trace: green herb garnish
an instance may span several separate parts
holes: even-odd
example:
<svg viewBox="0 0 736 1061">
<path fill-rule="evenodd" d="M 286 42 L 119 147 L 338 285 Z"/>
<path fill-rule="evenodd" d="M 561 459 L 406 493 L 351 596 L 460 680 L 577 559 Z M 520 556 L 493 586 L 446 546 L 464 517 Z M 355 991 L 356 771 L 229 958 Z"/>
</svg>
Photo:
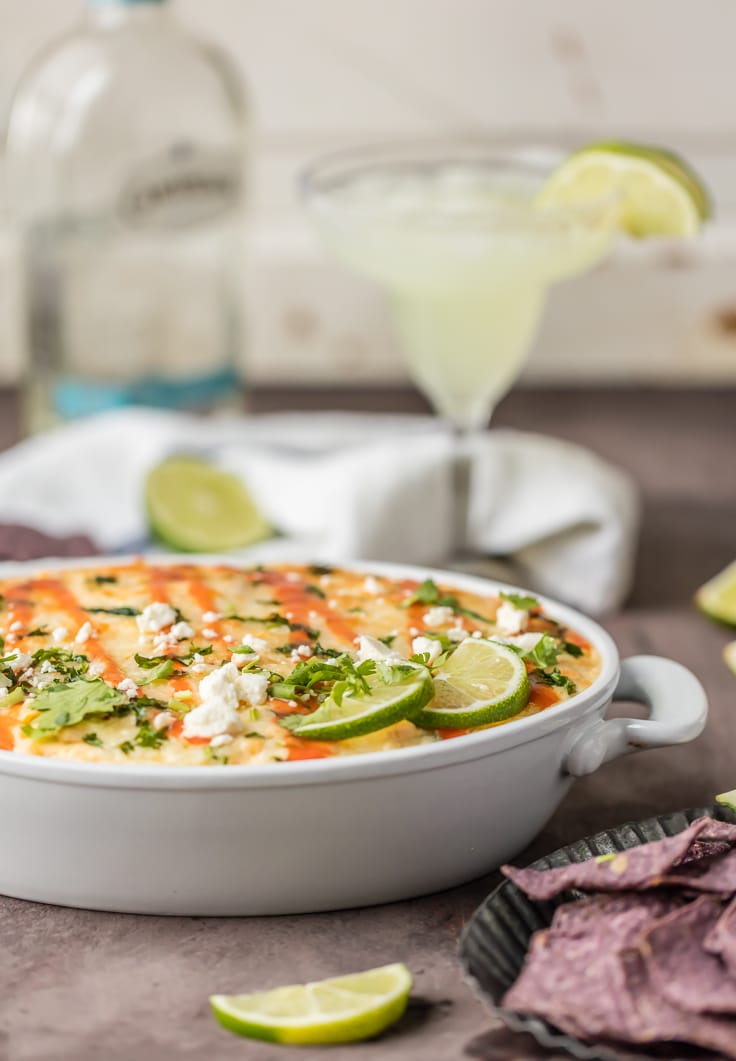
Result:
<svg viewBox="0 0 736 1061">
<path fill-rule="evenodd" d="M 120 616 L 133 617 L 141 615 L 140 610 L 130 606 L 120 606 L 116 607 L 87 607 L 83 610 L 90 614 L 106 614 Z"/>
<path fill-rule="evenodd" d="M 578 658 L 584 655 L 583 649 L 578 645 L 568 641 L 564 641 L 563 644 L 564 651 L 569 655 L 573 657 Z"/>
<path fill-rule="evenodd" d="M 116 576 L 106 575 L 97 575 L 87 579 L 90 583 L 98 585 L 110 584 L 114 584 L 118 582 L 118 578 Z"/>
<path fill-rule="evenodd" d="M 126 740 L 118 746 L 121 751 L 127 756 L 135 750 L 135 745 L 130 741 Z"/>
<path fill-rule="evenodd" d="M 378 638 L 379 641 L 385 645 L 390 648 L 395 640 L 397 635 L 388 635 Z"/>
<path fill-rule="evenodd" d="M 48 635 L 49 631 L 49 627 L 43 625 L 30 630 L 25 636 L 27 637 L 44 636 Z"/>
<path fill-rule="evenodd" d="M 454 595 L 441 593 L 435 582 L 431 579 L 425 579 L 410 598 L 403 603 L 403 607 L 409 607 L 414 604 L 420 603 L 426 605 L 449 608 L 457 615 L 462 615 L 484 623 L 492 623 L 493 620 L 461 605 L 458 598 Z"/>
<path fill-rule="evenodd" d="M 34 739 L 44 739 L 55 736 L 63 728 L 75 725 L 87 718 L 112 715 L 118 713 L 120 708 L 129 708 L 128 699 L 124 694 L 106 684 L 101 678 L 88 679 L 76 679 L 65 683 L 55 682 L 38 692 L 33 702 L 34 709 L 40 713 L 32 724 L 23 728 L 23 732 Z"/>
<path fill-rule="evenodd" d="M 320 587 L 310 584 L 305 587 L 306 592 L 315 596 L 321 599 L 326 599 L 326 594 Z"/>
<path fill-rule="evenodd" d="M 85 735 L 82 739 L 85 743 L 95 747 L 102 748 L 104 747 L 102 740 L 98 737 L 96 733 L 92 732 Z"/>
<path fill-rule="evenodd" d="M 150 674 L 144 679 L 138 680 L 137 684 L 142 687 L 157 681 L 168 679 L 174 674 L 174 663 L 173 659 L 169 658 L 160 663 L 156 666 L 150 669 Z"/>
<path fill-rule="evenodd" d="M 523 610 L 538 609 L 541 605 L 536 597 L 529 595 L 524 595 L 512 592 L 502 592 L 498 595 L 501 599 L 510 603 L 518 609 Z"/>
<path fill-rule="evenodd" d="M 145 720 L 139 724 L 138 731 L 135 738 L 135 744 L 142 747 L 158 749 L 168 737 L 168 729 L 166 728 L 159 731 L 155 730 L 149 721 Z"/>
<path fill-rule="evenodd" d="M 539 683 L 551 686 L 564 688 L 570 696 L 574 695 L 577 690 L 574 681 L 560 672 L 559 668 L 556 667 L 550 670 L 535 669 L 531 672 L 531 676 Z"/>
</svg>

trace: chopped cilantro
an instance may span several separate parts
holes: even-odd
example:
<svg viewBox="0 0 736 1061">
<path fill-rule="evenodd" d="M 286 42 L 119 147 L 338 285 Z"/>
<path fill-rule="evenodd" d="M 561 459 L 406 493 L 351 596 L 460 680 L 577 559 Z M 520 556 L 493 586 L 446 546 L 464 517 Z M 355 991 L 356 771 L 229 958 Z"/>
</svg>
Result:
<svg viewBox="0 0 736 1061">
<path fill-rule="evenodd" d="M 244 737 L 254 739 L 252 738 L 265 739 L 263 735 L 256 732 L 251 731 L 244 734 Z"/>
<path fill-rule="evenodd" d="M 346 610 L 350 614 L 365 614 L 364 609 L 360 606 L 355 606 Z"/>
<path fill-rule="evenodd" d="M 317 564 L 313 564 L 308 567 L 309 572 L 314 575 L 329 575 L 333 573 L 334 569 L 333 567 L 327 565 Z"/>
<path fill-rule="evenodd" d="M 120 606 L 116 607 L 88 607 L 83 609 L 90 614 L 107 614 L 119 616 L 135 617 L 141 614 L 140 610 L 130 606 Z"/>
<path fill-rule="evenodd" d="M 555 666 L 561 650 L 558 642 L 548 634 L 544 634 L 531 651 L 523 653 L 525 659 L 530 660 L 542 669 Z"/>
<path fill-rule="evenodd" d="M 77 679 L 64 683 L 54 682 L 37 693 L 33 703 L 34 709 L 39 715 L 24 732 L 35 740 L 56 736 L 60 729 L 76 724 L 90 717 L 108 716 L 118 713 L 120 708 L 128 708 L 128 700 L 124 694 L 106 684 L 101 678 L 90 679 Z"/>
<path fill-rule="evenodd" d="M 135 749 L 134 744 L 130 741 L 126 740 L 118 746 L 121 751 L 126 755 L 132 753 Z"/>
<path fill-rule="evenodd" d="M 174 660 L 170 658 L 165 660 L 150 670 L 150 674 L 144 679 L 138 680 L 137 685 L 144 686 L 154 682 L 170 678 L 174 673 Z"/>
<path fill-rule="evenodd" d="M 87 734 L 82 738 L 84 742 L 92 746 L 101 748 L 104 747 L 102 740 L 98 737 L 96 733 L 92 732 Z"/>
<path fill-rule="evenodd" d="M 574 695 L 577 690 L 574 681 L 560 672 L 559 668 L 556 667 L 550 670 L 535 669 L 531 672 L 531 676 L 540 684 L 564 688 L 569 695 Z"/>
<path fill-rule="evenodd" d="M 168 739 L 168 729 L 164 729 L 159 731 L 155 730 L 149 721 L 143 720 L 139 725 L 135 740 L 135 744 L 142 747 L 158 749 L 165 740 Z"/>
<path fill-rule="evenodd" d="M 448 594 L 441 594 L 439 588 L 432 579 L 425 579 L 419 586 L 413 595 L 403 603 L 403 607 L 409 607 L 414 604 L 419 604 L 450 608 L 455 614 L 465 616 L 486 623 L 491 623 L 493 620 L 461 605 L 458 598 L 454 595 Z"/>
<path fill-rule="evenodd" d="M 30 630 L 25 636 L 28 637 L 45 636 L 50 632 L 47 626 L 43 625 Z"/>
<path fill-rule="evenodd" d="M 116 576 L 106 575 L 96 575 L 87 580 L 95 585 L 114 584 L 118 582 L 118 578 Z"/>
<path fill-rule="evenodd" d="M 527 610 L 539 608 L 540 604 L 536 597 L 529 595 L 524 595 L 511 592 L 501 592 L 499 595 L 501 599 L 510 603 L 516 608 L 522 610 Z"/>
<path fill-rule="evenodd" d="M 378 638 L 378 640 L 388 647 L 390 648 L 395 640 L 397 635 L 388 635 Z"/>
<path fill-rule="evenodd" d="M 326 594 L 320 587 L 310 584 L 305 587 L 307 593 L 311 594 L 321 599 L 326 599 Z"/>
<path fill-rule="evenodd" d="M 79 678 L 89 670 L 89 660 L 86 655 L 74 652 L 70 649 L 61 647 L 47 647 L 36 650 L 32 655 L 33 666 L 49 661 L 58 674 L 73 679 Z"/>
<path fill-rule="evenodd" d="M 564 641 L 563 644 L 564 651 L 569 655 L 573 657 L 578 658 L 584 655 L 583 649 L 578 645 L 568 641 Z"/>
</svg>

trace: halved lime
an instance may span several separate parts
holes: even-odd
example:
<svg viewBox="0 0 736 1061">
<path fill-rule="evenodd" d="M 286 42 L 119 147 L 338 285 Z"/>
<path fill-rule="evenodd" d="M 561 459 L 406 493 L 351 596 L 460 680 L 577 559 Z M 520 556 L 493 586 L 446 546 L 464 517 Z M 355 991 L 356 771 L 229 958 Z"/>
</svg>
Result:
<svg viewBox="0 0 736 1061">
<path fill-rule="evenodd" d="M 676 154 L 659 147 L 622 142 L 596 142 L 571 154 L 554 172 L 543 187 L 538 200 L 541 205 L 575 204 L 611 195 L 619 195 L 620 201 L 618 224 L 622 230 L 635 237 L 663 236 L 682 237 L 693 235 L 711 213 L 710 199 L 706 186 L 687 162 Z"/>
<path fill-rule="evenodd" d="M 736 626 L 736 560 L 726 568 L 703 585 L 697 592 L 695 596 L 695 601 L 698 608 L 711 618 L 717 621 Z"/>
<path fill-rule="evenodd" d="M 357 695 L 346 693 L 338 704 L 330 695 L 312 714 L 292 717 L 281 721 L 299 738 L 322 740 L 338 740 L 349 739 L 371 733 L 409 718 L 413 720 L 417 713 L 431 700 L 434 693 L 434 684 L 429 670 L 423 665 L 407 661 L 387 666 L 391 679 L 388 683 L 383 677 L 381 668 L 366 677 L 369 693 Z"/>
<path fill-rule="evenodd" d="M 251 1038 L 287 1044 L 326 1044 L 352 1042 L 378 1035 L 401 1017 L 406 1007 L 412 984 L 412 977 L 407 967 L 400 962 L 360 973 L 301 985 L 287 986 L 264 992 L 236 996 L 212 995 L 209 1000 L 216 1018 L 226 1029 Z"/>
<path fill-rule="evenodd" d="M 522 660 L 512 649 L 493 641 L 469 639 L 460 644 L 456 650 L 434 675 L 435 695 L 433 701 L 411 720 L 422 728 L 470 728 L 504 720 L 517 714 L 525 707 L 529 697 L 529 686 L 526 668 Z"/>
<path fill-rule="evenodd" d="M 726 645 L 723 651 L 723 656 L 726 663 L 730 670 L 732 670 L 736 675 L 736 640 Z"/>
<path fill-rule="evenodd" d="M 156 537 L 171 548 L 188 552 L 222 552 L 248 546 L 270 535 L 271 530 L 243 485 L 234 475 L 216 468 L 202 460 L 189 457 L 173 457 L 162 462 L 149 473 L 145 486 L 145 503 L 151 528 Z"/>
</svg>

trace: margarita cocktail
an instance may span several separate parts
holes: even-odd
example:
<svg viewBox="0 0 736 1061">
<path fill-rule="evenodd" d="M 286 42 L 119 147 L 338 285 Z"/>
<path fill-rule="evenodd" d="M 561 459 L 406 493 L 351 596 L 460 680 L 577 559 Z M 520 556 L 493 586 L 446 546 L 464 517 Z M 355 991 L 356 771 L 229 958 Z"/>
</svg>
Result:
<svg viewBox="0 0 736 1061">
<path fill-rule="evenodd" d="M 550 285 L 590 269 L 605 256 L 616 230 L 618 207 L 616 194 L 605 193 L 571 204 L 545 204 L 537 198 L 551 168 L 517 156 L 504 156 L 445 146 L 402 150 L 369 150 L 336 155 L 314 166 L 305 176 L 306 195 L 325 240 L 343 262 L 382 285 L 391 295 L 397 328 L 410 375 L 441 416 L 463 432 L 485 426 L 494 407 L 518 377 L 536 333 Z"/>
</svg>

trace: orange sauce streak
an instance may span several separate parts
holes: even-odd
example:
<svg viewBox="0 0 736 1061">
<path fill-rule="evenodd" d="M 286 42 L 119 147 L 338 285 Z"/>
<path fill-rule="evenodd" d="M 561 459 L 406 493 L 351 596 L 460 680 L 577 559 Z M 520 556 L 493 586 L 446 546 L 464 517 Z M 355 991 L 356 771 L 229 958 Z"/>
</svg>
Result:
<svg viewBox="0 0 736 1061">
<path fill-rule="evenodd" d="M 71 590 L 60 580 L 51 578 L 38 578 L 18 587 L 18 590 L 39 594 L 49 599 L 79 627 L 89 620 L 89 616 L 81 607 Z M 90 659 L 103 665 L 102 678 L 114 685 L 123 680 L 126 676 L 112 657 L 105 651 L 97 637 L 93 635 L 84 644 L 79 646 Z"/>
<path fill-rule="evenodd" d="M 529 705 L 543 710 L 559 702 L 558 696 L 556 692 L 552 687 L 541 684 L 536 684 L 532 686 Z"/>
<path fill-rule="evenodd" d="M 0 750 L 12 751 L 15 745 L 14 736 L 12 731 L 18 720 L 18 711 L 16 707 L 15 709 L 10 709 L 4 714 L 0 716 Z"/>
<path fill-rule="evenodd" d="M 303 743 L 291 745 L 288 748 L 287 761 L 298 761 L 327 758 L 334 756 L 334 750 L 330 745 L 320 742 L 303 742 Z"/>
<path fill-rule="evenodd" d="M 26 595 L 29 590 L 30 584 L 24 584 L 23 586 L 10 588 L 7 592 L 6 601 L 8 612 L 8 626 L 20 621 L 24 629 L 17 634 L 11 631 L 6 635 L 6 642 L 10 645 L 15 645 L 21 636 L 30 628 L 35 609 L 34 602 Z"/>
<path fill-rule="evenodd" d="M 308 592 L 306 582 L 293 582 L 282 575 L 282 581 L 274 586 L 278 600 L 291 615 L 290 621 L 308 626 L 310 613 L 317 614 L 329 630 L 337 638 L 352 644 L 357 636 L 357 631 L 353 625 L 330 608 L 325 600 Z M 290 639 L 293 643 L 303 643 L 306 639 L 303 631 L 292 631 Z"/>
<path fill-rule="evenodd" d="M 465 735 L 473 731 L 469 729 L 457 728 L 449 728 L 436 731 L 442 740 L 446 740 Z"/>
</svg>

